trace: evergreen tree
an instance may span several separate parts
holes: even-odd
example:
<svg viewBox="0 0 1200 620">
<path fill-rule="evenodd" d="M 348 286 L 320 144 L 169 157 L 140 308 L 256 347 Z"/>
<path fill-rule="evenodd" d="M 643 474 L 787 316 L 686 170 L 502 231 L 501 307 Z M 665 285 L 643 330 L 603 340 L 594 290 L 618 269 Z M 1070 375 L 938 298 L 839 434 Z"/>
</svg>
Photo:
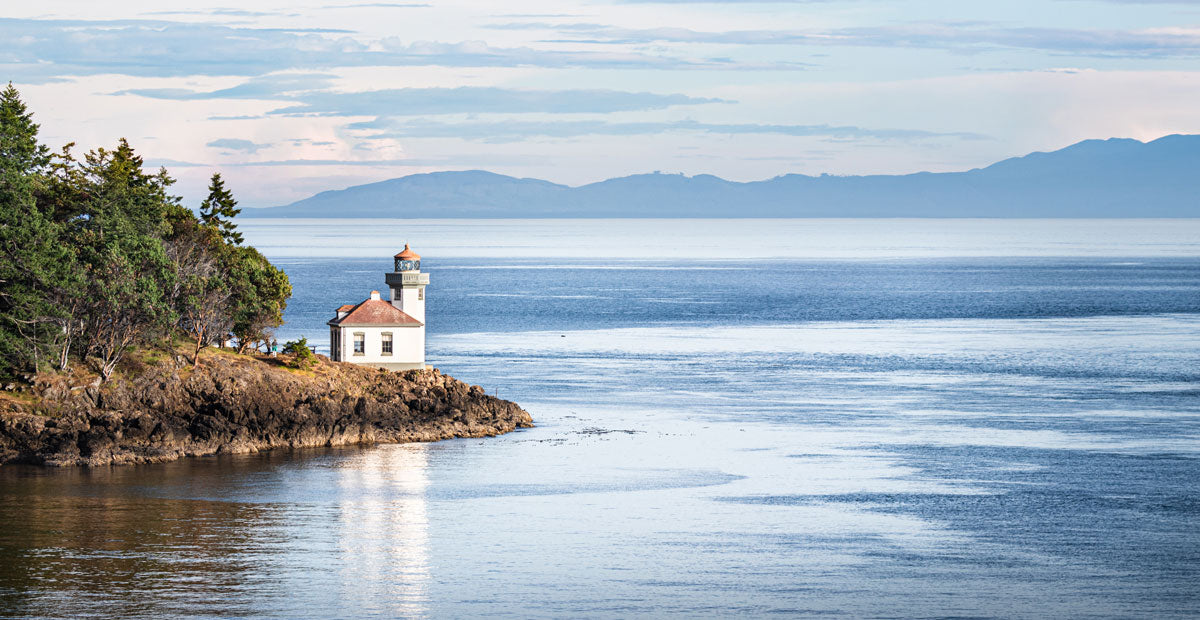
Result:
<svg viewBox="0 0 1200 620">
<path fill-rule="evenodd" d="M 124 354 L 132 347 L 164 334 L 176 320 L 170 297 L 175 287 L 175 272 L 162 238 L 170 229 L 166 217 L 179 200 L 167 194 L 167 189 L 174 181 L 162 170 L 155 174 L 148 174 L 142 170 L 142 158 L 122 139 L 115 150 L 98 149 L 87 154 L 83 166 L 86 202 L 82 206 L 73 242 L 87 268 L 84 291 L 86 302 L 84 308 L 88 355 L 98 358 L 102 377 L 107 380 Z"/>
<path fill-rule="evenodd" d="M 11 82 L 0 95 L 0 154 L 0 164 L 6 172 L 12 169 L 28 176 L 39 172 L 47 166 L 50 158 L 48 148 L 37 141 L 39 126 L 32 122 L 32 114 L 20 98 L 19 93 Z"/>
<path fill-rule="evenodd" d="M 163 168 L 153 174 L 143 171 L 143 157 L 137 154 L 123 137 L 114 150 L 100 148 L 86 154 L 82 167 L 84 188 L 82 200 L 78 204 L 80 217 L 73 218 L 87 231 L 104 237 L 111 229 L 120 228 L 122 232 L 162 237 L 168 229 L 165 219 L 170 207 L 179 203 L 179 198 L 169 195 L 168 188 L 175 182 Z"/>
<path fill-rule="evenodd" d="M 45 183 L 45 173 L 50 161 L 48 149 L 37 141 L 38 128 L 11 82 L 0 95 L 0 375 L 10 376 L 22 372 L 34 371 L 43 363 L 65 364 L 64 346 L 69 350 L 69 338 L 64 338 L 61 329 L 67 311 L 55 302 L 56 294 L 73 283 L 68 274 L 74 266 L 71 247 L 61 242 L 62 230 L 37 204 L 37 192 Z"/>
<path fill-rule="evenodd" d="M 226 189 L 220 173 L 214 173 L 211 179 L 208 196 L 202 203 L 200 209 L 200 218 L 203 223 L 218 230 L 226 243 L 233 245 L 240 245 L 244 237 L 237 231 L 232 219 L 242 211 L 236 207 L 237 203 L 230 191 Z"/>
</svg>

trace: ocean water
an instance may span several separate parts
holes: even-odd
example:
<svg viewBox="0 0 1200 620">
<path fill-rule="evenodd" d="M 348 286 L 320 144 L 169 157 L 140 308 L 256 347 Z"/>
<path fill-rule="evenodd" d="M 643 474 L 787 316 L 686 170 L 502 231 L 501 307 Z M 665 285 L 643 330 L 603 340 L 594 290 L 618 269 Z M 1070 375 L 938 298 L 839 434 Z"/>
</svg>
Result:
<svg viewBox="0 0 1200 620">
<path fill-rule="evenodd" d="M 947 220 L 245 221 L 246 238 L 287 270 L 296 290 L 280 340 L 304 336 L 325 347 L 332 308 L 367 297 L 406 240 L 423 255 L 428 287 L 428 359 L 442 370 L 525 406 L 538 427 L 491 439 L 202 458 L 160 465 L 61 471 L 0 467 L 0 617 L 621 617 L 765 615 L 835 617 L 1196 617 L 1200 612 L 1200 220 L 1066 221 Z"/>
</svg>

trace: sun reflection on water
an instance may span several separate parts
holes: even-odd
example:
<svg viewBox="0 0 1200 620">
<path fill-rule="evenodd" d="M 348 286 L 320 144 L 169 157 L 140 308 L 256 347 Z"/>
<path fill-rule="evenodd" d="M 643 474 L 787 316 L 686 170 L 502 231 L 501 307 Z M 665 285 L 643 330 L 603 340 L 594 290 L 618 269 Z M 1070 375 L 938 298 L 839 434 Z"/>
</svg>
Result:
<svg viewBox="0 0 1200 620">
<path fill-rule="evenodd" d="M 339 545 L 346 561 L 342 562 L 341 583 L 342 595 L 345 600 L 355 600 L 385 615 L 401 617 L 421 617 L 428 613 L 430 571 L 429 554 L 429 529 L 426 494 L 429 485 L 427 445 L 423 444 L 408 444 L 366 450 L 341 464 L 337 480 L 342 534 Z M 387 584 L 388 591 L 363 591 L 363 583 Z"/>
</svg>

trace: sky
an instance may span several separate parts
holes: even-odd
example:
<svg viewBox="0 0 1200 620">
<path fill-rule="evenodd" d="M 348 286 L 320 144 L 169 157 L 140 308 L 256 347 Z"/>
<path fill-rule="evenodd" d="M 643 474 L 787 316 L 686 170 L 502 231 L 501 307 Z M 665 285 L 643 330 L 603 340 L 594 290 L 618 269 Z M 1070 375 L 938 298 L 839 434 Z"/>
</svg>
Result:
<svg viewBox="0 0 1200 620">
<path fill-rule="evenodd" d="M 1200 133 L 1200 0 L 708 0 L 556 0 L 385 2 L 322 0 L 232 4 L 225 0 L 55 0 L 5 4 L 0 10 L 0 78 L 16 85 L 42 125 L 41 138 L 54 149 L 73 141 L 79 150 L 111 146 L 124 136 L 153 166 L 167 166 L 187 204 L 200 202 L 212 172 L 220 172 L 245 208 L 283 205 L 319 192 L 424 172 L 477 169 L 574 185 L 653 170 L 747 181 L 787 174 L 879 174 L 965 170 L 1035 151 L 1055 150 L 1084 139 L 1123 137 L 1149 140 L 1175 133 Z"/>
</svg>

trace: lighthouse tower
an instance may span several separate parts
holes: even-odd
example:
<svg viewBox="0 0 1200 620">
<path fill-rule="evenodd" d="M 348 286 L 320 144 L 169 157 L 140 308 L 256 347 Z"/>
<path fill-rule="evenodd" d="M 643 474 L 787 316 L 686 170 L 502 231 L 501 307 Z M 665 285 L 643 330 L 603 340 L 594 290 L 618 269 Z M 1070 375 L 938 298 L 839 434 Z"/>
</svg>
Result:
<svg viewBox="0 0 1200 620">
<path fill-rule="evenodd" d="M 403 250 L 394 256 L 394 271 L 385 275 L 385 280 L 391 291 L 391 302 L 399 310 L 423 323 L 425 322 L 425 289 L 429 282 L 429 275 L 421 273 L 420 268 L 421 257 L 406 244 Z"/>
</svg>

